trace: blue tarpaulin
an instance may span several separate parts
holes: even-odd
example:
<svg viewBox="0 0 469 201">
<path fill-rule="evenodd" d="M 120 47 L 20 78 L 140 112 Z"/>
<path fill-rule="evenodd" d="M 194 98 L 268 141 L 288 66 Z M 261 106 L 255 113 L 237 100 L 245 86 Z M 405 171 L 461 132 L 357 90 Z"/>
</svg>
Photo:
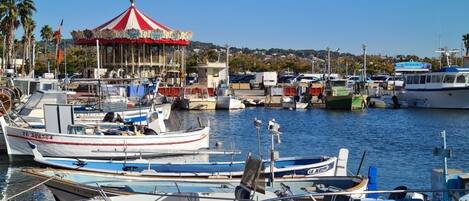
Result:
<svg viewBox="0 0 469 201">
<path fill-rule="evenodd" d="M 137 97 L 142 98 L 145 94 L 145 87 L 142 85 L 131 85 L 127 87 L 127 96 L 130 97 Z"/>
</svg>

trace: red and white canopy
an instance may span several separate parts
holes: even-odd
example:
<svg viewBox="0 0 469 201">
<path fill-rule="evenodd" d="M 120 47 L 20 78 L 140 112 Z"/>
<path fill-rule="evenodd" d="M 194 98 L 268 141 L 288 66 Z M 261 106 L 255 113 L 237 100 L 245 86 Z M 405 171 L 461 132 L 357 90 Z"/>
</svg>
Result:
<svg viewBox="0 0 469 201">
<path fill-rule="evenodd" d="M 112 30 L 121 31 L 128 30 L 132 29 L 149 31 L 153 30 L 164 31 L 173 31 L 170 28 L 159 23 L 151 18 L 147 16 L 137 9 L 132 2 L 132 6 L 118 16 L 95 29 L 96 30 L 102 31 L 107 29 Z"/>
<path fill-rule="evenodd" d="M 100 44 L 106 45 L 107 44 L 126 43 L 141 44 L 163 44 L 185 46 L 189 44 L 192 37 L 192 32 L 185 32 L 174 30 L 161 24 L 144 14 L 136 8 L 133 2 L 130 7 L 118 16 L 98 27 L 90 30 L 74 31 L 71 34 L 76 44 L 83 45 L 92 45 L 96 44 L 96 40 L 99 40 Z"/>
</svg>

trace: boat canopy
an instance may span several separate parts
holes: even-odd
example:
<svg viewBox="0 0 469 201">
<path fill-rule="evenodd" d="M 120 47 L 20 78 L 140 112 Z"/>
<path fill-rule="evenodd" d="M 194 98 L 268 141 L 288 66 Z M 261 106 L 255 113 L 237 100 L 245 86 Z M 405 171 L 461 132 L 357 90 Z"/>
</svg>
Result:
<svg viewBox="0 0 469 201">
<path fill-rule="evenodd" d="M 432 67 L 432 65 L 428 63 L 422 62 L 409 61 L 407 62 L 403 62 L 395 63 L 395 71 L 398 72 L 429 72 Z"/>
<path fill-rule="evenodd" d="M 438 71 L 436 72 L 452 72 L 456 73 L 461 72 L 469 72 L 469 68 L 466 68 L 458 66 L 448 66 L 450 67 L 445 67 L 441 69 Z"/>
</svg>

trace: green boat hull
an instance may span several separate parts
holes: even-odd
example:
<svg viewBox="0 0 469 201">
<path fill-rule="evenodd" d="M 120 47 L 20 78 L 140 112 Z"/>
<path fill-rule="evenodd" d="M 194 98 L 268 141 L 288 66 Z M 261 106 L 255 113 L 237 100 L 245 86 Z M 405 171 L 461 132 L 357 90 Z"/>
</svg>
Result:
<svg viewBox="0 0 469 201">
<path fill-rule="evenodd" d="M 330 96 L 326 97 L 326 102 L 325 100 L 326 108 L 326 109 L 337 110 L 359 110 L 364 109 L 365 105 L 365 97 L 360 95 L 350 95 L 348 96 Z"/>
</svg>

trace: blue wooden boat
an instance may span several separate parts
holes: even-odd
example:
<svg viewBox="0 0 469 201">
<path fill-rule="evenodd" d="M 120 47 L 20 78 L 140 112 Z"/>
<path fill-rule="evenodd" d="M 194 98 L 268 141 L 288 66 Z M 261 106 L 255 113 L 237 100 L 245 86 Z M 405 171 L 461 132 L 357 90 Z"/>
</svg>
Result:
<svg viewBox="0 0 469 201">
<path fill-rule="evenodd" d="M 246 200 L 235 196 L 242 179 L 238 178 L 216 177 L 209 178 L 191 177 L 151 177 L 128 175 L 120 175 L 70 170 L 61 170 L 50 168 L 45 169 L 23 169 L 22 173 L 35 179 L 42 180 L 50 180 L 44 184 L 54 195 L 57 200 L 87 200 L 100 195 L 99 192 L 103 192 L 112 200 L 115 196 L 136 195 L 153 195 L 152 199 L 142 199 L 145 200 L 205 200 L 209 201 L 218 200 Z M 352 194 L 352 200 L 357 199 L 364 198 L 363 192 L 367 189 L 368 178 L 359 176 L 306 177 L 298 176 L 296 177 L 283 177 L 275 179 L 275 183 L 265 186 L 265 194 L 261 193 L 256 193 L 252 200 L 262 200 L 273 198 L 303 194 L 330 193 L 348 193 Z M 313 200 L 320 201 L 327 201 L 336 200 L 324 196 L 318 195 Z M 267 184 L 269 179 L 262 179 L 258 181 L 260 185 Z M 136 197 L 130 197 L 123 200 L 143 200 Z M 312 200 L 311 195 L 305 198 L 293 200 Z M 189 193 L 194 197 L 186 197 L 182 195 Z M 160 194 L 162 197 L 155 196 Z M 217 197 L 225 199 L 216 199 Z"/>
<path fill-rule="evenodd" d="M 99 160 L 77 159 L 49 157 L 45 157 L 37 150 L 37 146 L 29 142 L 31 148 L 36 162 L 50 166 L 68 169 L 80 170 L 103 173 L 124 174 L 136 174 L 148 176 L 174 176 L 197 177 L 224 176 L 238 177 L 242 176 L 245 164 L 245 161 L 197 163 L 171 163 L 153 162 L 143 159 L 129 161 Z M 338 170 L 338 161 L 337 157 L 297 157 L 283 158 L 276 160 L 274 169 L 275 177 L 279 177 L 295 175 L 301 175 L 310 177 L 325 176 L 334 176 L 338 175 L 345 176 L 342 163 L 346 163 L 348 155 L 348 150 L 342 149 L 339 158 L 341 164 Z M 264 174 L 270 177 L 270 161 L 263 161 L 265 169 Z"/>
</svg>

